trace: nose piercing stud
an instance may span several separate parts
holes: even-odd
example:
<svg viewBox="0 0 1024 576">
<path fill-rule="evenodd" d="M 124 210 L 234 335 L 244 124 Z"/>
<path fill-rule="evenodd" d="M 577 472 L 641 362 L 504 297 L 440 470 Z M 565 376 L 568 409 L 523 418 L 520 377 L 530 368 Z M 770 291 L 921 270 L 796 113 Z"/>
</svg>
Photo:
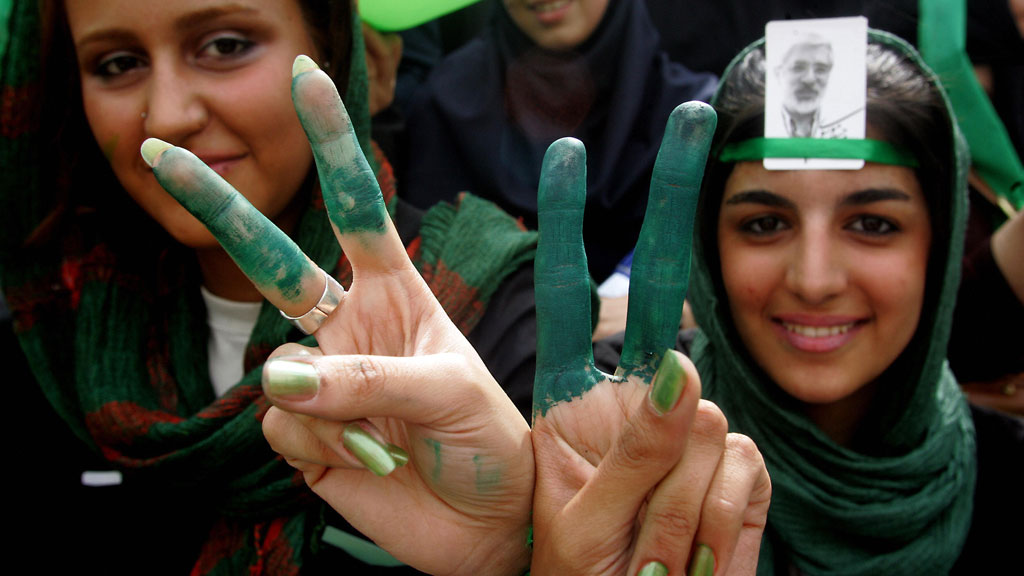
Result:
<svg viewBox="0 0 1024 576">
<path fill-rule="evenodd" d="M 148 113 L 146 112 L 142 112 L 141 114 L 141 118 L 144 119 L 145 119 L 148 117 Z"/>
</svg>

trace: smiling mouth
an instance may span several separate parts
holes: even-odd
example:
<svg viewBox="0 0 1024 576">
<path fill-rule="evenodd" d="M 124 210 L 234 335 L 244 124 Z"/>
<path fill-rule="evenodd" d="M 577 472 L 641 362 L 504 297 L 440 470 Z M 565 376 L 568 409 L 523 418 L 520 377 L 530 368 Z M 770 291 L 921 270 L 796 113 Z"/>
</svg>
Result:
<svg viewBox="0 0 1024 576">
<path fill-rule="evenodd" d="M 823 338 L 845 334 L 857 324 L 854 321 L 846 324 L 829 326 L 810 326 L 781 322 L 782 326 L 789 332 L 810 338 Z"/>
</svg>

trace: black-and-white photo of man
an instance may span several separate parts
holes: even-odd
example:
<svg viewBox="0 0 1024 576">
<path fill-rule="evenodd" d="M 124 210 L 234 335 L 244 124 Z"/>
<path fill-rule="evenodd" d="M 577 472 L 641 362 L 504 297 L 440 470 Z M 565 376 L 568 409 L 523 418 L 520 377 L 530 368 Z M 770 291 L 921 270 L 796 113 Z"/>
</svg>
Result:
<svg viewBox="0 0 1024 576">
<path fill-rule="evenodd" d="M 823 124 L 821 117 L 821 104 L 827 88 L 834 61 L 832 45 L 826 38 L 816 35 L 808 35 L 794 44 L 788 49 L 776 70 L 782 96 L 782 111 L 784 125 L 790 137 L 819 138 L 841 138 L 846 136 L 834 132 L 841 128 L 837 123 Z"/>
<path fill-rule="evenodd" d="M 765 100 L 764 133 L 767 140 L 785 139 L 792 157 L 766 156 L 763 165 L 769 170 L 833 169 L 852 170 L 862 168 L 864 161 L 855 157 L 822 157 L 823 149 L 815 140 L 856 140 L 865 138 L 866 117 L 865 110 L 866 87 L 865 58 L 867 47 L 867 20 L 863 17 L 844 18 L 770 21 L 766 26 L 765 55 Z"/>
</svg>

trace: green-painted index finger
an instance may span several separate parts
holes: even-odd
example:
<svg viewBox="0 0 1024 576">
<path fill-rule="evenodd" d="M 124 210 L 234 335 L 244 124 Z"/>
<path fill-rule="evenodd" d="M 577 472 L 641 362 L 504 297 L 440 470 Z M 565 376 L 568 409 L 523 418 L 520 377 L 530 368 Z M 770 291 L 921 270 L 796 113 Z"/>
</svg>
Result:
<svg viewBox="0 0 1024 576">
<path fill-rule="evenodd" d="M 355 271 L 362 268 L 378 265 L 399 267 L 407 264 L 408 258 L 400 240 L 392 225 L 376 178 L 361 149 L 350 118 L 332 79 L 305 56 L 298 56 L 293 67 L 292 95 L 296 110 L 313 150 L 324 198 L 335 233 Z"/>
<path fill-rule="evenodd" d="M 220 176 L 189 151 L 150 138 L 143 146 L 143 153 L 152 164 L 153 172 L 161 186 L 185 208 L 206 226 L 239 267 L 269 301 L 287 314 L 298 315 L 305 313 L 314 305 L 324 289 L 324 279 L 320 270 L 293 241 Z"/>
<path fill-rule="evenodd" d="M 546 152 L 542 169 L 538 198 L 538 223 L 539 237 L 535 267 L 535 283 L 537 322 L 537 362 L 533 402 L 535 419 L 556 404 L 582 395 L 599 381 L 599 374 L 594 366 L 591 338 L 590 283 L 582 236 L 583 215 L 586 196 L 586 154 L 582 142 L 571 138 L 564 138 L 553 143 Z"/>
<path fill-rule="evenodd" d="M 717 117 L 712 107 L 700 102 L 688 102 L 680 105 L 671 113 L 654 168 L 645 218 L 634 254 L 630 280 L 626 331 L 623 352 L 617 374 L 624 375 L 638 373 L 648 377 L 652 376 L 664 351 L 674 347 L 688 285 L 693 228 L 700 188 L 709 148 L 716 127 Z"/>
</svg>

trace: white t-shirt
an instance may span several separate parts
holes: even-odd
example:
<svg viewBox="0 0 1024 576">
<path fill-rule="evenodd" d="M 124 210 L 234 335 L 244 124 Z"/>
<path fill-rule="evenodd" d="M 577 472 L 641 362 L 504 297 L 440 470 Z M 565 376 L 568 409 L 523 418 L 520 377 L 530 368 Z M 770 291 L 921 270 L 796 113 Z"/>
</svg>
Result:
<svg viewBox="0 0 1024 576">
<path fill-rule="evenodd" d="M 199 287 L 207 309 L 207 321 L 209 328 L 208 353 L 209 373 L 216 396 L 220 397 L 243 377 L 243 360 L 245 350 L 258 318 L 262 302 L 240 302 L 229 300 L 214 295 L 203 287 Z"/>
</svg>

